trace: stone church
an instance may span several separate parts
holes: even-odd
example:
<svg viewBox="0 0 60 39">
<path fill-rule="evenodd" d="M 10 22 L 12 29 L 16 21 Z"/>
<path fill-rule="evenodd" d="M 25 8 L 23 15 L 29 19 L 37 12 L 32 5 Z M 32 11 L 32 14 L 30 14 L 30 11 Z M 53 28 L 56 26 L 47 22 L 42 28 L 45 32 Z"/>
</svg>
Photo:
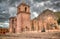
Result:
<svg viewBox="0 0 60 39">
<path fill-rule="evenodd" d="M 27 31 L 37 31 L 44 32 L 42 31 L 46 32 L 46 30 L 52 30 L 57 29 L 55 30 L 60 29 L 58 27 L 58 23 L 57 22 L 58 18 L 55 16 L 53 11 L 49 10 L 48 9 L 44 11 L 36 18 L 35 17 L 32 21 L 30 15 L 31 15 L 30 10 L 30 6 L 25 3 L 21 3 L 17 8 L 17 16 L 15 17 L 11 17 L 9 20 L 9 33 L 19 33 Z"/>
</svg>

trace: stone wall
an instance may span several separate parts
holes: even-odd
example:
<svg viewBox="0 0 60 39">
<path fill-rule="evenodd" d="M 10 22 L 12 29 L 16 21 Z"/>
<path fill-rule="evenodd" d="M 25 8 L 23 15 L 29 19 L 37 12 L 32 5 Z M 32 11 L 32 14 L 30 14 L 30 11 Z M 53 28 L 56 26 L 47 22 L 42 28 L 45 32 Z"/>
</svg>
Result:
<svg viewBox="0 0 60 39">
<path fill-rule="evenodd" d="M 9 20 L 9 33 L 15 33 L 17 24 L 17 20 L 16 17 L 11 17 Z"/>
<path fill-rule="evenodd" d="M 4 35 L 0 36 L 0 39 L 60 39 L 60 32 L 35 32 L 31 31 L 33 32 L 25 32 L 18 35 L 16 34 Z"/>
</svg>

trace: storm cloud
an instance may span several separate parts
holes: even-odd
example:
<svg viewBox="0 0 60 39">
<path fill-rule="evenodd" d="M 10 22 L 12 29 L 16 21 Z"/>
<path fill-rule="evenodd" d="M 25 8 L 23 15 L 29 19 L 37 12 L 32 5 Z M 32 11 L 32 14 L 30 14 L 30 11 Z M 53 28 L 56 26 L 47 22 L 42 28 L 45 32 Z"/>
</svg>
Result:
<svg viewBox="0 0 60 39">
<path fill-rule="evenodd" d="M 30 5 L 31 18 L 32 19 L 36 17 L 42 12 L 46 9 L 49 9 L 55 12 L 58 11 L 60 11 L 60 0 L 24 0 L 26 4 Z M 0 0 L 0 22 L 8 23 L 8 19 L 11 17 L 16 16 L 17 11 L 17 7 L 21 2 L 22 4 L 22 0 Z"/>
</svg>

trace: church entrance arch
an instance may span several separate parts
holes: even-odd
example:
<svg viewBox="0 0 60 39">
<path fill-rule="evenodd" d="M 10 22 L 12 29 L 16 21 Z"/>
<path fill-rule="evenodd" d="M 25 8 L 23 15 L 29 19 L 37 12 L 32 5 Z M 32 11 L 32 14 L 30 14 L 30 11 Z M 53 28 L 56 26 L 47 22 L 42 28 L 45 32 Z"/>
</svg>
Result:
<svg viewBox="0 0 60 39">
<path fill-rule="evenodd" d="M 42 25 L 41 29 L 42 27 L 41 32 L 45 32 L 45 27 L 43 26 Z"/>
</svg>

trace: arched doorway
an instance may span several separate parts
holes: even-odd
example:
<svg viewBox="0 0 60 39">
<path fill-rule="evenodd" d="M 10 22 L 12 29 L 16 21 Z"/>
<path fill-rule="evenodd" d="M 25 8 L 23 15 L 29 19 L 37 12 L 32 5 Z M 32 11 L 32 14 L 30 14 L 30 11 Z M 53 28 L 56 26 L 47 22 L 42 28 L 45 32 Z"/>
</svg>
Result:
<svg viewBox="0 0 60 39">
<path fill-rule="evenodd" d="M 25 31 L 29 31 L 29 29 L 26 25 L 25 30 Z"/>
<path fill-rule="evenodd" d="M 46 27 L 42 26 L 41 32 L 45 32 L 45 28 Z"/>
</svg>

